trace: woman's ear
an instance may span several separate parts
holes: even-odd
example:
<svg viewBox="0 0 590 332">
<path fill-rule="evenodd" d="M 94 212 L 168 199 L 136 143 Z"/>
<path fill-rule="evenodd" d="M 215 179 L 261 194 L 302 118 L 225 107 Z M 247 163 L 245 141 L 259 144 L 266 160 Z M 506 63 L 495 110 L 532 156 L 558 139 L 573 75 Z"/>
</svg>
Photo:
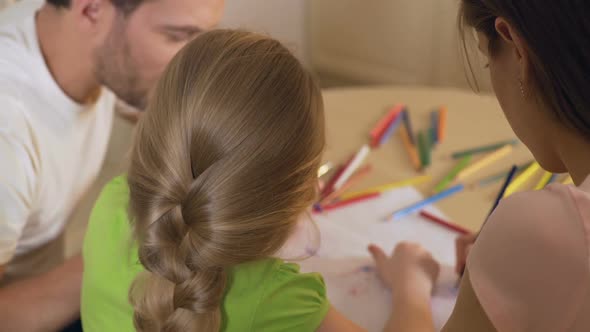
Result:
<svg viewBox="0 0 590 332">
<path fill-rule="evenodd" d="M 517 73 L 519 80 L 521 80 L 523 84 L 528 84 L 530 77 L 530 65 L 528 51 L 522 38 L 510 23 L 505 19 L 499 16 L 495 21 L 495 28 L 501 39 L 503 49 L 503 52 L 509 52 L 510 55 L 517 64 L 519 68 Z"/>
</svg>

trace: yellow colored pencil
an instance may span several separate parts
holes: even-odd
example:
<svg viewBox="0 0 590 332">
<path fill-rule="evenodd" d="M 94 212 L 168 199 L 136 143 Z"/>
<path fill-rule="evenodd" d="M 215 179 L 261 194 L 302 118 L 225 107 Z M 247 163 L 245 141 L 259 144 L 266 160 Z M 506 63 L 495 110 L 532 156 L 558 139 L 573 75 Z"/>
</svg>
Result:
<svg viewBox="0 0 590 332">
<path fill-rule="evenodd" d="M 512 145 L 507 145 L 487 155 L 466 168 L 457 175 L 457 180 L 461 181 L 485 167 L 495 162 L 508 155 L 513 149 Z"/>
<path fill-rule="evenodd" d="M 401 127 L 400 130 L 401 137 L 405 148 L 407 152 L 411 162 L 414 168 L 418 171 L 422 168 L 421 162 L 417 152 L 416 147 L 412 142 L 409 135 L 407 130 L 405 127 Z"/>
<path fill-rule="evenodd" d="M 542 177 L 535 187 L 534 190 L 540 190 L 544 188 L 548 183 L 550 180 L 552 176 L 552 173 L 545 171 Z"/>
<path fill-rule="evenodd" d="M 368 194 L 373 193 L 379 192 L 379 193 L 398 188 L 412 185 L 416 185 L 424 183 L 432 180 L 431 176 L 427 175 L 423 175 L 405 180 L 378 186 L 355 192 L 353 192 L 342 195 L 341 199 L 348 199 Z"/>
<path fill-rule="evenodd" d="M 563 180 L 562 184 L 566 185 L 570 184 L 574 184 L 572 177 L 569 175 L 568 175 L 565 180 Z"/>
<path fill-rule="evenodd" d="M 518 176 L 516 178 L 509 186 L 506 191 L 504 195 L 504 197 L 508 197 L 509 196 L 515 192 L 529 179 L 540 169 L 540 164 L 539 166 L 538 162 L 535 162 L 532 164 L 524 171 Z"/>
</svg>

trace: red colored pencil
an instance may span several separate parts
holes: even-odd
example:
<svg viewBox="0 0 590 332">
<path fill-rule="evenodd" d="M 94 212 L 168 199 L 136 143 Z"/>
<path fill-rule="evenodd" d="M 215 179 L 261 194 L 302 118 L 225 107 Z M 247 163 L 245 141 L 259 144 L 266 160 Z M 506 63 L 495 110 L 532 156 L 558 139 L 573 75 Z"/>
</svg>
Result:
<svg viewBox="0 0 590 332">
<path fill-rule="evenodd" d="M 381 194 L 378 192 L 374 193 L 371 193 L 344 200 L 338 201 L 334 203 L 326 205 L 321 207 L 321 211 L 327 211 L 347 206 L 375 198 L 379 197 Z"/>
<path fill-rule="evenodd" d="M 320 201 L 320 204 L 328 205 L 334 200 L 340 196 L 355 184 L 361 180 L 365 177 L 371 172 L 372 168 L 370 164 L 357 170 L 341 188 L 334 190 Z"/>
<path fill-rule="evenodd" d="M 371 147 L 375 147 L 379 145 L 380 140 L 387 130 L 389 126 L 402 111 L 403 111 L 404 107 L 403 105 L 396 105 L 390 109 L 386 115 L 380 120 L 370 133 L 370 137 Z"/>
<path fill-rule="evenodd" d="M 464 235 L 471 234 L 472 232 L 460 226 L 451 223 L 431 214 L 426 211 L 422 210 L 419 215 L 430 221 L 442 226 L 459 233 Z"/>
</svg>

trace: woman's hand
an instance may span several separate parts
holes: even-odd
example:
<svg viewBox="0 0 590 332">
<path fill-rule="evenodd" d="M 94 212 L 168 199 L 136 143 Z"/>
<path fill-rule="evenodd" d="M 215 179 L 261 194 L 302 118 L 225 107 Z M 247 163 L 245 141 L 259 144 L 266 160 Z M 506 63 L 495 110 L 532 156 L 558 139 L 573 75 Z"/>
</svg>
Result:
<svg viewBox="0 0 590 332">
<path fill-rule="evenodd" d="M 473 245 L 477 237 L 477 234 L 473 233 L 471 234 L 459 236 L 456 240 L 456 266 L 455 271 L 456 269 L 457 274 L 462 275 L 466 265 L 467 256 Z"/>
<path fill-rule="evenodd" d="M 404 242 L 397 245 L 392 256 L 387 256 L 382 249 L 374 245 L 369 246 L 369 250 L 375 260 L 379 276 L 386 286 L 390 288 L 395 296 L 408 296 L 413 297 L 417 295 L 422 295 L 429 298 L 431 294 L 440 269 L 439 265 L 428 251 L 418 244 Z"/>
</svg>

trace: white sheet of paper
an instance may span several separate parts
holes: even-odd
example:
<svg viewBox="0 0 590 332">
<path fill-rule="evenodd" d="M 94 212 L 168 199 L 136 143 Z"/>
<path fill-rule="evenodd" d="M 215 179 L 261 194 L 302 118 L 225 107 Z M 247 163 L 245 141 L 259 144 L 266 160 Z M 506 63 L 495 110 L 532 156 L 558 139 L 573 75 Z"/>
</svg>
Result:
<svg viewBox="0 0 590 332">
<path fill-rule="evenodd" d="M 437 329 L 440 329 L 451 313 L 456 299 L 456 291 L 455 286 L 457 279 L 452 267 L 455 263 L 454 242 L 458 234 L 448 229 L 414 215 L 400 220 L 392 221 L 390 217 L 394 211 L 422 199 L 422 195 L 412 187 L 407 187 L 385 193 L 377 198 L 313 216 L 320 233 L 320 248 L 306 248 L 299 251 L 315 252 L 314 257 L 298 262 L 304 272 L 320 272 L 326 281 L 329 299 L 334 306 L 352 320 L 369 331 L 381 331 L 391 311 L 390 292 L 382 285 L 374 271 L 362 269 L 373 265 L 366 247 L 371 243 L 379 245 L 388 253 L 401 241 L 409 241 L 419 243 L 430 251 L 443 267 L 432 302 L 432 308 Z M 314 241 L 302 241 L 301 234 L 314 234 L 310 232 L 300 232 L 300 238 L 289 245 L 294 250 L 293 244 L 309 243 Z M 429 212 L 441 216 L 440 211 L 429 207 Z"/>
<path fill-rule="evenodd" d="M 382 284 L 373 267 L 373 263 L 370 259 L 356 258 L 332 258 L 312 257 L 300 263 L 303 272 L 317 272 L 321 273 L 327 286 L 327 294 L 331 304 L 347 317 L 370 332 L 382 331 L 392 311 L 391 292 Z M 436 329 L 440 330 L 450 315 L 455 303 L 457 292 L 456 284 L 458 280 L 453 268 L 449 266 L 442 266 L 441 271 L 432 299 L 431 306 Z"/>
</svg>

